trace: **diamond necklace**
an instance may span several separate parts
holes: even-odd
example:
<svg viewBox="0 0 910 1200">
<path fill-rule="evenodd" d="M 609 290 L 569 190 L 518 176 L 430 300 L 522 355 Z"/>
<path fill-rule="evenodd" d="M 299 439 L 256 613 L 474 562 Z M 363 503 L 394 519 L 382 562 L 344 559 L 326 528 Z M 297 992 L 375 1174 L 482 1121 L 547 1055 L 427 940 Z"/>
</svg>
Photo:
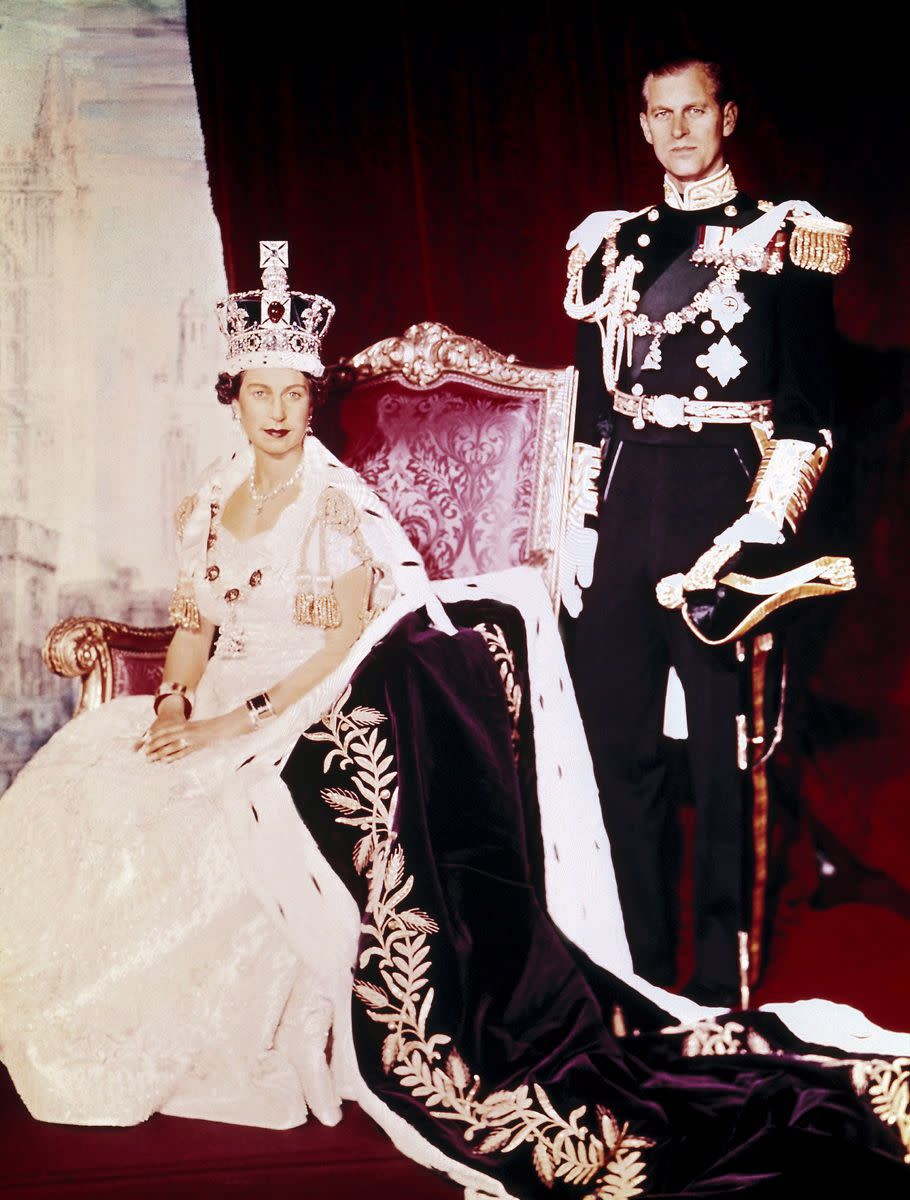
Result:
<svg viewBox="0 0 910 1200">
<path fill-rule="evenodd" d="M 251 470 L 249 477 L 249 491 L 254 504 L 257 516 L 261 514 L 263 508 L 266 503 L 294 484 L 300 478 L 305 464 L 302 454 L 298 466 L 290 477 L 276 488 L 264 495 L 259 492 L 255 483 L 255 464 Z"/>
</svg>

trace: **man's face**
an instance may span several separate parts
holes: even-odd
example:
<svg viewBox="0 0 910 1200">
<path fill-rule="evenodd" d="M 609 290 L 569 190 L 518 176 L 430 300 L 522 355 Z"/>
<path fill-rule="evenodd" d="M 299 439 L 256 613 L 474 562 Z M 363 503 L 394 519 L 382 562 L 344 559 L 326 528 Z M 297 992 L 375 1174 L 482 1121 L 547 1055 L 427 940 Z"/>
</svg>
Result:
<svg viewBox="0 0 910 1200">
<path fill-rule="evenodd" d="M 709 176 L 721 168 L 724 162 L 723 141 L 734 129 L 737 116 L 736 106 L 730 101 L 721 109 L 715 98 L 712 80 L 701 66 L 695 65 L 673 74 L 647 80 L 645 87 L 647 106 L 640 116 L 642 130 L 647 141 L 651 145 L 658 160 L 672 179 L 681 184 L 690 183 Z"/>
</svg>

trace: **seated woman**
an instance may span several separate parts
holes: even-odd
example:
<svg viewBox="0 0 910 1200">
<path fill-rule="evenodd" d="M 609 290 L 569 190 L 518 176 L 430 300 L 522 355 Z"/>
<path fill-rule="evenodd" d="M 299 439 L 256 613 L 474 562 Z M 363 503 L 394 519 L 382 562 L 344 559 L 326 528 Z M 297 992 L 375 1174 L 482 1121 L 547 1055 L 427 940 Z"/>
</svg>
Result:
<svg viewBox="0 0 910 1200">
<path fill-rule="evenodd" d="M 358 1101 L 408 1155 L 489 1196 L 791 1195 L 827 1185 L 893 1194 L 909 1180 L 910 1128 L 906 1098 L 910 1043 L 833 1006 L 720 1016 L 631 978 L 593 779 L 552 616 L 522 573 L 444 588 L 444 612 L 413 550 L 380 501 L 306 432 L 329 302 L 286 290 L 282 244 L 265 243 L 264 290 L 233 297 L 221 308 L 231 370 L 218 392 L 234 406 L 253 453 L 212 469 L 181 515 L 180 575 L 173 610 L 178 625 L 151 720 L 147 698 L 121 699 L 72 721 L 35 757 L 0 804 L 0 1053 L 29 1109 L 40 1119 L 85 1124 L 133 1124 L 155 1111 L 272 1126 L 340 1118 L 338 1096 Z"/>
<path fill-rule="evenodd" d="M 178 512 L 180 575 L 170 613 L 177 624 L 153 710 L 147 697 L 122 698 L 70 722 L 26 767 L 0 804 L 0 1052 L 31 1112 L 48 1121 L 120 1125 L 143 1120 L 156 1109 L 280 1126 L 298 1124 L 311 1105 L 323 1121 L 337 1122 L 341 1110 L 324 1055 L 332 1008 L 324 963 L 300 962 L 242 877 L 230 835 L 230 785 L 244 763 L 285 737 L 286 749 L 334 697 L 336 674 L 367 625 L 396 596 L 400 611 L 410 590 L 428 588 L 411 547 L 383 505 L 309 434 L 312 404 L 321 374 L 320 340 L 335 309 L 322 297 L 289 293 L 280 250 L 273 249 L 266 262 L 263 293 L 232 297 L 221 308 L 230 372 L 219 380 L 219 396 L 240 423 L 252 451 L 213 468 Z M 321 914 L 327 940 L 331 943 L 331 914 Z"/>
</svg>

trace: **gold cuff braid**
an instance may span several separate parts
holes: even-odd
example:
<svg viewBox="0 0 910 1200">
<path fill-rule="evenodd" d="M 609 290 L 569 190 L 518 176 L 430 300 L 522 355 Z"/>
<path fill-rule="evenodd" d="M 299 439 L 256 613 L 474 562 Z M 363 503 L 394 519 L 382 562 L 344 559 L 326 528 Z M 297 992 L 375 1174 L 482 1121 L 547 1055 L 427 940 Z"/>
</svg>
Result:
<svg viewBox="0 0 910 1200">
<path fill-rule="evenodd" d="M 826 446 L 820 446 L 809 452 L 791 452 L 800 444 L 787 439 L 777 440 L 769 437 L 761 425 L 752 426 L 762 457 L 746 502 L 761 509 L 763 492 L 773 493 L 776 502 L 785 508 L 781 516 L 795 532 L 807 508 L 812 495 L 827 464 L 829 452 Z"/>
</svg>

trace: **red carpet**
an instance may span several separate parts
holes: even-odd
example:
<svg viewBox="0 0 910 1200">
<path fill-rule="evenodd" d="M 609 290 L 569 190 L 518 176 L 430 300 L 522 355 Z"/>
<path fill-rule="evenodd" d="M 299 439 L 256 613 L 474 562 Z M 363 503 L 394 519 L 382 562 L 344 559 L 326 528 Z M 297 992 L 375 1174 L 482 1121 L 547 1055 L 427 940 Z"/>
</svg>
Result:
<svg viewBox="0 0 910 1200">
<path fill-rule="evenodd" d="M 315 1122 L 294 1130 L 279 1132 L 156 1116 L 143 1125 L 126 1129 L 87 1129 L 46 1124 L 33 1120 L 20 1102 L 5 1071 L 0 1068 L 0 1195 L 28 1200 L 49 1197 L 84 1200 L 270 1200 L 353 1200 L 367 1195 L 376 1200 L 457 1200 L 462 1190 L 403 1158 L 373 1123 L 357 1108 L 348 1104 L 342 1124 L 330 1130 Z"/>
</svg>

